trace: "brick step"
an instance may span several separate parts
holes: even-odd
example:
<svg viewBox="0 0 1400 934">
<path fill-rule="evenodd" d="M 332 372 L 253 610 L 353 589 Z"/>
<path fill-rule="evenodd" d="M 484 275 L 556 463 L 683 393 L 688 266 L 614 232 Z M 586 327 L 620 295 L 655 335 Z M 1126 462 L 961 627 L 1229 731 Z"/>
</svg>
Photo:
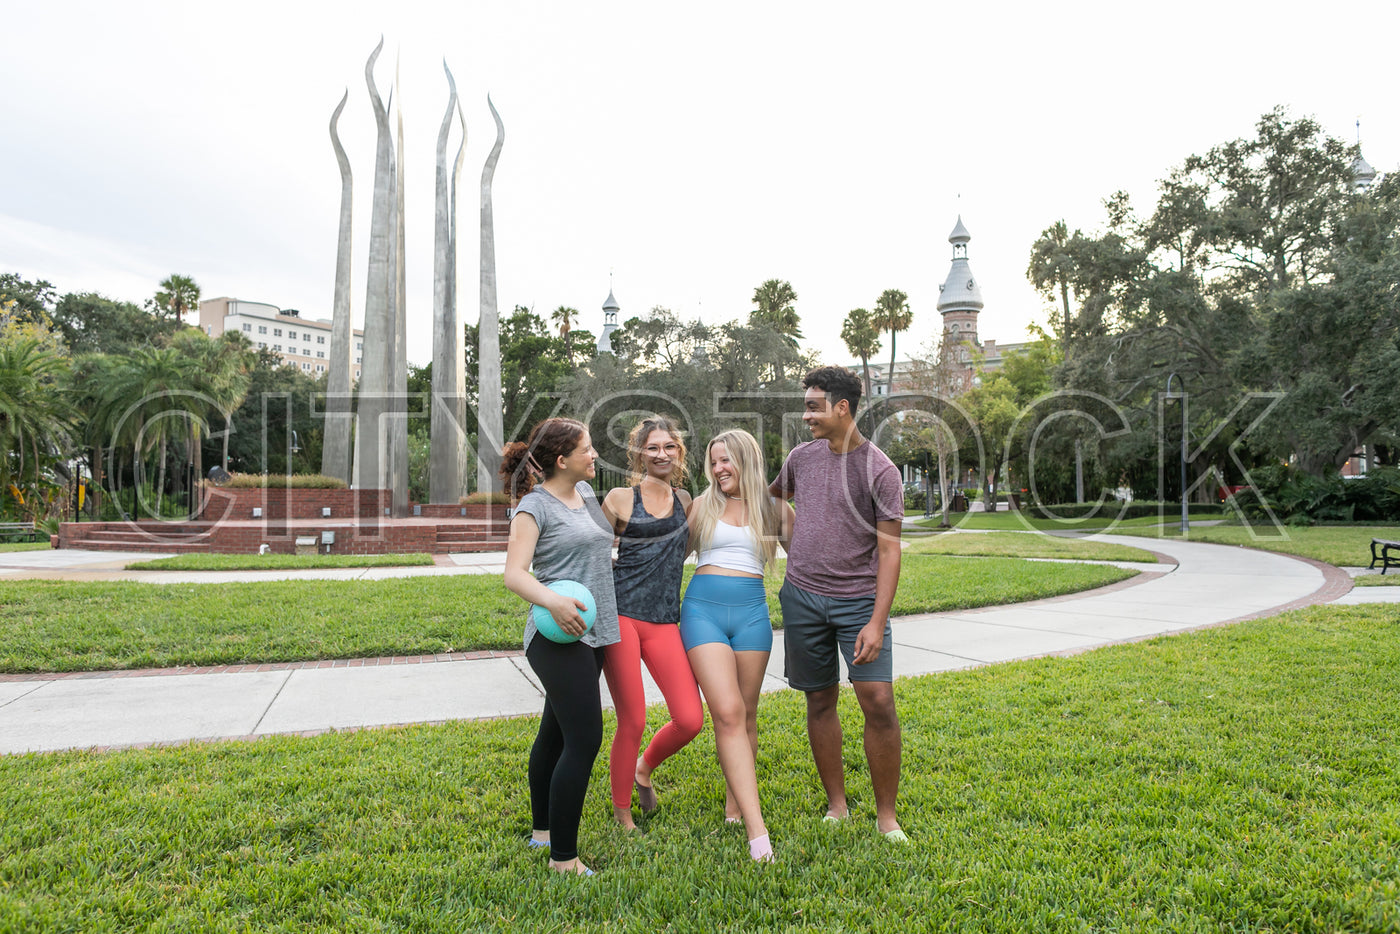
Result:
<svg viewBox="0 0 1400 934">
<path fill-rule="evenodd" d="M 95 538 L 90 540 L 75 541 L 70 543 L 71 547 L 82 549 L 104 551 L 121 551 L 151 553 L 211 553 L 211 547 L 208 542 L 174 541 L 153 541 L 149 539 L 135 540 L 126 539 L 114 540 Z"/>
<path fill-rule="evenodd" d="M 509 535 L 488 530 L 460 530 L 439 528 L 436 536 L 438 541 L 456 541 L 507 540 Z"/>
<path fill-rule="evenodd" d="M 497 552 L 506 550 L 507 543 L 506 539 L 469 542 L 438 542 L 434 548 L 433 554 Z"/>
</svg>

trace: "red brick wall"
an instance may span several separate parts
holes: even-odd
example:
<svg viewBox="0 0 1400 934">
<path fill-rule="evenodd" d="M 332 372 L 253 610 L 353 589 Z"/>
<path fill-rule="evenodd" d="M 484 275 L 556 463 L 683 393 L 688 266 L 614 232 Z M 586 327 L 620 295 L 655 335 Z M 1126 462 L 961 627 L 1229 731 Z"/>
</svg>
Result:
<svg viewBox="0 0 1400 934">
<path fill-rule="evenodd" d="M 383 515 L 383 510 L 391 504 L 391 491 L 374 489 L 291 489 L 274 487 L 263 489 L 236 489 L 206 487 L 207 502 L 200 517 L 202 521 L 216 522 L 221 520 L 244 521 L 253 519 L 252 508 L 262 508 L 262 519 L 322 518 L 322 508 L 329 506 L 333 519 L 372 518 Z"/>
</svg>

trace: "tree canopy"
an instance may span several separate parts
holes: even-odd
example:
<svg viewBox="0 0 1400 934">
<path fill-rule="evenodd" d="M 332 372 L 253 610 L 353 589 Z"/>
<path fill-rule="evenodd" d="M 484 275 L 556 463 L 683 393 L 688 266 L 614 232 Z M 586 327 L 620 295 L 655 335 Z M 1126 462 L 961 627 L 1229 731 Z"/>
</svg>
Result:
<svg viewBox="0 0 1400 934">
<path fill-rule="evenodd" d="M 1064 349 L 1059 385 L 1099 393 L 1129 412 L 1137 437 L 1120 441 L 1116 464 L 1140 486 L 1150 486 L 1142 455 L 1159 431 L 1157 399 L 1174 372 L 1189 392 L 1194 450 L 1233 483 L 1242 463 L 1291 461 L 1313 476 L 1334 473 L 1359 446 L 1369 443 L 1393 444 L 1400 431 L 1400 412 L 1390 398 L 1400 376 L 1400 185 L 1393 173 L 1368 191 L 1356 190 L 1351 165 L 1357 149 L 1325 134 L 1315 120 L 1277 109 L 1260 117 L 1253 136 L 1230 141 L 1188 157 L 1162 180 L 1156 205 L 1141 219 L 1121 192 L 1108 197 L 1104 232 L 1088 235 L 1062 221 L 1049 226 L 1032 247 L 1028 278 L 1059 306 L 1054 317 Z M 1272 411 L 1251 430 L 1252 422 L 1272 405 Z"/>
</svg>

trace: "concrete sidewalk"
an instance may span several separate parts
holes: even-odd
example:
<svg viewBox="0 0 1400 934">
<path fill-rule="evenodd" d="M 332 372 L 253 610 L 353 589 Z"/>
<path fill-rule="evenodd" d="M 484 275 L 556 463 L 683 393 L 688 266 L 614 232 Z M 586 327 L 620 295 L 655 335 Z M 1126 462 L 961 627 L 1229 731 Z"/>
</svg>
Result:
<svg viewBox="0 0 1400 934">
<path fill-rule="evenodd" d="M 107 672 L 64 675 L 0 676 L 0 754 L 308 733 L 409 723 L 539 714 L 544 695 L 520 652 L 441 657 L 385 659 L 134 672 Z M 1110 540 L 1157 552 L 1177 562 L 1149 566 L 1134 580 L 1090 593 L 1010 606 L 903 617 L 893 623 L 897 676 L 940 672 L 1041 655 L 1072 653 L 1099 646 L 1241 620 L 1342 597 L 1352 588 L 1346 573 L 1313 562 L 1243 548 L 1114 535 Z M 131 575 L 118 570 L 127 559 L 107 553 L 20 552 L 0 554 L 0 575 L 46 576 Z M 360 578 L 425 574 L 496 572 L 502 555 L 461 555 L 461 566 L 297 572 L 273 575 Z M 782 632 L 777 632 L 764 690 L 782 690 Z M 173 580 L 267 579 L 272 572 L 211 573 L 176 575 Z M 648 702 L 661 702 L 660 692 L 647 678 Z M 1372 588 L 1375 600 L 1387 600 L 1389 588 Z"/>
</svg>

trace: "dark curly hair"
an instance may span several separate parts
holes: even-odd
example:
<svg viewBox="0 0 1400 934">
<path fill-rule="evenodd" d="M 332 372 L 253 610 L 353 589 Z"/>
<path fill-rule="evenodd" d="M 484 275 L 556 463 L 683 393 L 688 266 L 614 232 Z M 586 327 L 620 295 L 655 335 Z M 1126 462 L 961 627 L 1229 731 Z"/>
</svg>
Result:
<svg viewBox="0 0 1400 934">
<path fill-rule="evenodd" d="M 803 379 L 804 388 L 820 388 L 826 395 L 829 403 L 833 405 L 844 398 L 849 404 L 850 412 L 853 417 L 856 413 L 862 393 L 862 384 L 860 378 L 850 369 L 839 366 L 823 366 L 810 371 Z"/>
<path fill-rule="evenodd" d="M 585 425 L 577 420 L 559 417 L 546 419 L 534 426 L 526 442 L 512 442 L 504 445 L 499 475 L 512 501 L 517 501 L 532 489 L 536 483 L 553 475 L 557 467 L 558 457 L 566 457 L 574 452 L 587 429 Z"/>
</svg>

